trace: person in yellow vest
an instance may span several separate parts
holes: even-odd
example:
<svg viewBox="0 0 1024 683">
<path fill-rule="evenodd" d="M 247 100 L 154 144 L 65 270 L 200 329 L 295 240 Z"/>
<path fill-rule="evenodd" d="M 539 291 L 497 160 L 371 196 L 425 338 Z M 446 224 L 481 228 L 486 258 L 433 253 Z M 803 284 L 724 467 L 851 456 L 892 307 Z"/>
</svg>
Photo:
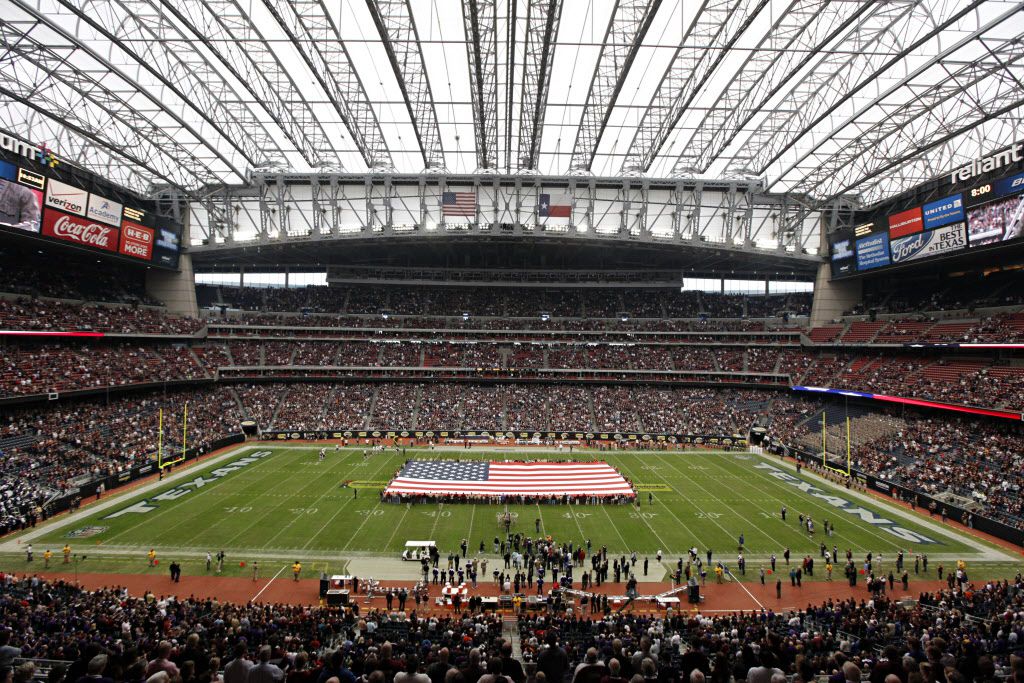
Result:
<svg viewBox="0 0 1024 683">
<path fill-rule="evenodd" d="M 832 580 L 832 576 L 833 566 L 831 562 L 826 563 L 827 581 L 831 581 Z"/>
<path fill-rule="evenodd" d="M 70 563 L 71 548 L 69 544 L 65 544 L 63 548 L 63 563 L 66 564 Z"/>
<path fill-rule="evenodd" d="M 722 565 L 718 564 L 715 568 L 716 580 L 719 584 L 723 583 L 724 570 Z"/>
<path fill-rule="evenodd" d="M 522 600 L 520 596 L 516 595 L 513 600 L 514 613 L 518 615 L 520 613 Z"/>
<path fill-rule="evenodd" d="M 148 562 L 148 566 L 151 567 L 155 566 L 156 556 L 155 549 L 151 548 L 147 554 Z"/>
<path fill-rule="evenodd" d="M 302 565 L 297 559 L 292 566 L 294 581 L 299 581 Z"/>
<path fill-rule="evenodd" d="M 50 561 L 52 557 L 53 553 L 48 549 L 43 553 L 44 564 L 44 568 L 49 568 Z"/>
</svg>

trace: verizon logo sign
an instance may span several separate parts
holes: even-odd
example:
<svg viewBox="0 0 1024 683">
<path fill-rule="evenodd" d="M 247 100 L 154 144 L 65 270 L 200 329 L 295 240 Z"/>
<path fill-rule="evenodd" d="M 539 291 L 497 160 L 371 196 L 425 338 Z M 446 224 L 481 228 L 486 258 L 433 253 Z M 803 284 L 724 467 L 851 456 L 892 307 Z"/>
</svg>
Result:
<svg viewBox="0 0 1024 683">
<path fill-rule="evenodd" d="M 154 241 L 154 231 L 146 227 L 125 221 L 121 230 L 119 252 L 124 255 L 145 260 L 150 260 Z"/>
<path fill-rule="evenodd" d="M 85 215 L 89 192 L 76 187 L 51 179 L 47 189 L 45 201 L 46 206 L 55 208 L 65 212 L 81 215 Z"/>
<path fill-rule="evenodd" d="M 86 246 L 113 252 L 117 250 L 119 231 L 115 228 L 48 209 L 45 213 L 42 234 L 58 239 L 77 243 Z"/>
</svg>

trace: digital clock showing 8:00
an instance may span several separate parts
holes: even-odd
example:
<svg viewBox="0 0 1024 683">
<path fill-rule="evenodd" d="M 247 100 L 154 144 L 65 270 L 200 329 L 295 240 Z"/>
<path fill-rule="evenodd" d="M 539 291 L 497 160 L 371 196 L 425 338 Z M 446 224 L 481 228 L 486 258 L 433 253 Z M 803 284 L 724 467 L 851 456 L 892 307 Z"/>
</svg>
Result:
<svg viewBox="0 0 1024 683">
<path fill-rule="evenodd" d="M 977 187 L 970 190 L 970 196 L 973 198 L 977 198 L 982 197 L 988 194 L 992 191 L 992 184 L 986 184 Z"/>
</svg>

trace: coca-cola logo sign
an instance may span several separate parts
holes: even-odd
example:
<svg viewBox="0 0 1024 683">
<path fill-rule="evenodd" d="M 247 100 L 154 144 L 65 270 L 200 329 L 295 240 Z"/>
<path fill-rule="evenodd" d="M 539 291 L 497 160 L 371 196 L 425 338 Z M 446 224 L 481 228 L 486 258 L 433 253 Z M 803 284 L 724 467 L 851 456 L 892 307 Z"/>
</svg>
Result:
<svg viewBox="0 0 1024 683">
<path fill-rule="evenodd" d="M 154 230 L 128 221 L 124 221 L 121 234 L 119 252 L 124 255 L 145 260 L 151 259 L 154 240 Z"/>
<path fill-rule="evenodd" d="M 80 244 L 86 246 L 113 252 L 117 250 L 119 230 L 111 227 L 89 220 L 48 209 L 44 213 L 43 228 L 42 233 L 47 236 Z"/>
</svg>

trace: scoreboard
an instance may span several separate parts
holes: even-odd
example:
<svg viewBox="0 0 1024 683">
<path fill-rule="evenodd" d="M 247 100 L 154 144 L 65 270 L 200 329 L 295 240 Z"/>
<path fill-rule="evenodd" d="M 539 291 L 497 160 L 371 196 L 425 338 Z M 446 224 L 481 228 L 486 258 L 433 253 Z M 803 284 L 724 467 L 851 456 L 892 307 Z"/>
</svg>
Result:
<svg viewBox="0 0 1024 683">
<path fill-rule="evenodd" d="M 0 231 L 17 234 L 29 233 L 46 241 L 103 253 L 132 262 L 170 269 L 178 269 L 182 226 L 169 218 L 158 214 L 156 204 L 77 167 L 64 163 L 43 147 L 26 143 L 0 132 Z"/>
<path fill-rule="evenodd" d="M 995 248 L 1024 238 L 1024 174 L 1019 171 L 1004 177 L 984 180 L 957 192 L 917 206 L 880 216 L 858 228 L 854 234 L 835 235 L 830 242 L 830 261 L 833 278 L 842 278 L 915 262 L 970 253 L 981 248 Z"/>
</svg>

